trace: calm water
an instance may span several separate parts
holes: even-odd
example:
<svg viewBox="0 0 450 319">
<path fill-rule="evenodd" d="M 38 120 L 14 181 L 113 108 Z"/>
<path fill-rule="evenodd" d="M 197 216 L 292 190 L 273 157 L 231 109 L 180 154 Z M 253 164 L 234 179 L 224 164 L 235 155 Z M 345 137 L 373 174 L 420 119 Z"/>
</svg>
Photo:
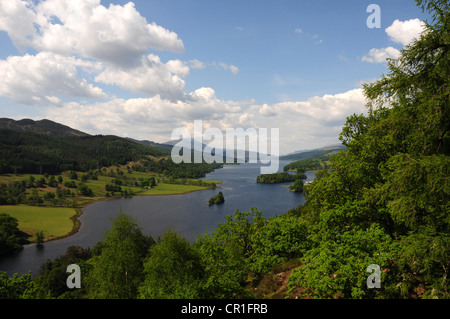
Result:
<svg viewBox="0 0 450 319">
<path fill-rule="evenodd" d="M 111 226 L 111 220 L 121 211 L 134 217 L 143 228 L 143 233 L 154 238 L 162 234 L 169 228 L 176 231 L 190 241 L 194 241 L 198 233 L 213 232 L 218 223 L 225 221 L 224 217 L 233 214 L 235 210 L 248 211 L 250 207 L 257 207 L 266 217 L 284 214 L 287 210 L 297 206 L 305 201 L 301 194 L 290 192 L 288 188 L 282 186 L 291 183 L 269 185 L 256 183 L 256 178 L 260 173 L 260 164 L 242 164 L 240 165 L 229 165 L 208 174 L 204 179 L 222 181 L 221 188 L 213 190 L 207 190 L 181 195 L 159 196 L 147 196 L 117 199 L 95 203 L 83 208 L 83 214 L 80 218 L 81 226 L 77 233 L 67 238 L 46 243 L 41 247 L 34 245 L 27 245 L 19 252 L 0 259 L 0 270 L 5 271 L 10 275 L 14 273 L 22 274 L 30 272 L 37 274 L 41 265 L 47 260 L 63 255 L 69 246 L 76 245 L 86 248 L 91 247 L 103 239 L 103 233 Z M 221 190 L 225 198 L 225 203 L 220 205 L 207 206 L 210 197 L 218 193 Z M 307 173 L 308 180 L 314 180 L 314 173 Z M 283 167 L 289 162 L 280 162 L 280 172 Z"/>
</svg>

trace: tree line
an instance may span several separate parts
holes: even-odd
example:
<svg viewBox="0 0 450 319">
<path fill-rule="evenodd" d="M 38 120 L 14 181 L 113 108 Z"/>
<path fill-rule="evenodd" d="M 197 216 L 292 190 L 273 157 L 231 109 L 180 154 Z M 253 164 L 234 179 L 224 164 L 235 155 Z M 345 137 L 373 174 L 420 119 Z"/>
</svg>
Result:
<svg viewBox="0 0 450 319">
<path fill-rule="evenodd" d="M 315 171 L 325 169 L 330 167 L 330 165 L 328 159 L 327 160 L 315 159 L 308 159 L 306 160 L 301 160 L 290 163 L 284 166 L 283 170 L 286 171 L 295 171 L 299 173 L 304 173 L 307 171 Z"/>
<path fill-rule="evenodd" d="M 114 165 L 121 165 L 150 156 L 163 156 L 167 153 L 119 137 L 111 136 L 61 136 L 17 131 L 6 129 L 0 129 L 0 174 L 21 174 L 25 173 L 36 174 L 59 174 L 65 171 L 86 171 Z"/>
<path fill-rule="evenodd" d="M 298 179 L 307 179 L 306 175 L 302 173 L 298 174 L 290 174 L 286 172 L 281 172 L 283 173 L 262 174 L 257 176 L 257 180 L 256 178 L 257 183 L 272 184 L 276 183 L 293 182 L 297 180 Z"/>
<path fill-rule="evenodd" d="M 254 274 L 253 282 L 275 265 L 299 255 L 308 245 L 306 238 L 306 225 L 296 217 L 288 216 L 266 219 L 257 209 L 252 209 L 248 212 L 241 212 L 237 210 L 218 226 L 214 232 L 200 235 L 193 244 L 174 231 L 169 230 L 154 240 L 151 236 L 143 235 L 142 230 L 134 218 L 122 212 L 114 219 L 111 227 L 104 235 L 104 239 L 92 248 L 69 247 L 64 255 L 44 263 L 36 277 L 32 278 L 30 274 L 9 276 L 0 271 L 0 298 L 71 298 L 131 299 L 142 298 L 146 299 L 201 298 L 252 298 L 252 293 L 247 288 L 250 273 Z M 69 289 L 66 284 L 67 276 L 67 266 L 75 263 L 81 267 L 82 285 L 81 289 Z"/>
</svg>

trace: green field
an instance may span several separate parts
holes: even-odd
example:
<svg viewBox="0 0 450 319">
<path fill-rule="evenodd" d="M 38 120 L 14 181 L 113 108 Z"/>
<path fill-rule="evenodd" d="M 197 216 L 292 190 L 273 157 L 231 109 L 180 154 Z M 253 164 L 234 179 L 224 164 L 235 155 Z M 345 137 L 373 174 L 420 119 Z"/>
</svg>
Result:
<svg viewBox="0 0 450 319">
<path fill-rule="evenodd" d="M 93 196 L 84 196 L 75 188 L 69 189 L 73 194 L 59 198 L 52 200 L 45 198 L 46 193 L 56 193 L 57 189 L 46 184 L 42 187 L 26 188 L 25 195 L 28 199 L 34 191 L 40 197 L 45 200 L 38 205 L 26 204 L 0 206 L 0 213 L 6 213 L 18 220 L 20 230 L 31 235 L 29 241 L 35 241 L 35 234 L 43 230 L 46 241 L 67 236 L 76 231 L 77 221 L 74 222 L 74 218 L 81 208 L 91 203 L 113 198 L 119 198 L 123 196 L 150 196 L 183 194 L 203 190 L 214 187 L 207 185 L 198 186 L 199 181 L 195 179 L 184 179 L 172 180 L 168 183 L 163 182 L 164 176 L 149 172 L 128 172 L 126 168 L 122 166 L 108 168 L 113 171 L 120 170 L 124 173 L 118 178 L 123 179 L 125 184 L 121 186 L 124 192 L 106 192 L 106 184 L 112 184 L 116 177 L 99 175 L 96 180 L 90 179 L 82 183 L 92 190 Z M 41 179 L 42 175 L 23 174 L 19 175 L 6 174 L 0 176 L 0 183 L 8 184 L 17 181 L 29 182 L 32 175 L 36 180 Z M 152 188 L 135 186 L 133 182 L 142 178 L 146 179 L 151 177 L 156 179 L 160 182 Z M 57 183 L 60 189 L 68 189 L 63 183 L 72 181 L 69 176 L 69 172 L 65 172 L 54 178 L 62 177 L 62 182 Z M 79 178 L 75 181 L 78 186 L 81 182 L 81 176 L 86 173 L 77 172 Z M 209 183 L 221 184 L 219 181 L 203 181 Z"/>
<path fill-rule="evenodd" d="M 34 234 L 39 231 L 44 231 L 45 240 L 53 239 L 59 237 L 69 234 L 73 229 L 74 224 L 71 218 L 77 213 L 75 208 L 44 207 L 21 205 L 16 205 L 14 206 L 0 206 L 0 213 L 5 213 L 15 218 L 19 221 L 19 229 L 33 236 L 28 240 L 33 241 L 34 239 Z"/>
<path fill-rule="evenodd" d="M 208 189 L 205 187 L 190 185 L 170 184 L 160 183 L 155 187 L 144 192 L 137 194 L 140 195 L 150 196 L 152 195 L 156 196 L 157 195 L 170 195 L 181 194 Z"/>
<path fill-rule="evenodd" d="M 215 186 L 204 185 L 200 186 L 196 185 L 198 181 L 197 179 L 187 179 L 171 180 L 177 184 L 160 182 L 152 188 L 147 187 L 143 188 L 128 184 L 122 186 L 122 190 L 127 192 L 125 195 L 119 192 L 112 193 L 108 193 L 105 188 L 106 184 L 113 182 L 113 177 L 100 175 L 97 180 L 88 180 L 83 183 L 92 190 L 94 196 L 84 196 L 79 193 L 77 189 L 70 189 L 73 194 L 65 197 L 56 201 L 45 200 L 37 206 L 26 204 L 0 206 L 0 213 L 5 213 L 17 219 L 19 223 L 19 229 L 31 235 L 29 241 L 35 241 L 35 234 L 40 231 L 44 231 L 46 241 L 70 235 L 76 229 L 73 218 L 82 207 L 88 204 L 95 202 L 113 198 L 119 198 L 123 196 L 150 196 L 183 194 L 207 189 Z M 19 175 L 10 174 L 6 175 L 0 175 L 0 183 L 8 184 L 17 181 L 19 182 L 23 181 L 28 182 L 32 175 L 36 180 L 44 177 L 41 175 L 24 174 Z M 142 172 L 128 172 L 122 167 L 120 168 L 124 173 L 124 177 L 133 180 L 144 178 L 154 177 L 159 180 L 164 177 L 154 173 Z M 32 195 L 32 191 L 36 192 L 38 196 L 43 198 L 47 192 L 55 193 L 57 188 L 44 185 L 43 187 L 27 188 L 25 194 L 27 198 Z M 63 181 L 57 185 L 62 189 L 68 189 L 63 184 L 68 181 L 72 181 L 69 177 L 69 172 L 65 172 L 60 175 Z M 220 184 L 220 181 L 204 181 L 208 183 Z M 81 182 L 79 178 L 75 181 L 78 186 Z M 77 172 L 79 176 L 85 173 Z"/>
</svg>

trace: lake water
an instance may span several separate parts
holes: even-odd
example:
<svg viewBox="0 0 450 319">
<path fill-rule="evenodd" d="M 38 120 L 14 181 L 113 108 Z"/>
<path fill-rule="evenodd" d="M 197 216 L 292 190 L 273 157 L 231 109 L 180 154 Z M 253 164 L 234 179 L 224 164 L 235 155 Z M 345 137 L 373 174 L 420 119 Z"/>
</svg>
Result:
<svg viewBox="0 0 450 319">
<path fill-rule="evenodd" d="M 256 184 L 256 178 L 260 173 L 260 164 L 245 164 L 238 165 L 226 165 L 222 168 L 208 174 L 204 179 L 222 181 L 220 188 L 212 190 L 205 190 L 187 194 L 163 196 L 140 196 L 116 199 L 94 203 L 84 208 L 83 213 L 80 217 L 81 226 L 77 233 L 67 238 L 45 243 L 41 247 L 34 245 L 25 245 L 21 251 L 4 257 L 0 260 L 0 270 L 5 271 L 10 275 L 16 272 L 20 275 L 30 272 L 37 274 L 41 265 L 49 259 L 53 259 L 64 254 L 69 246 L 77 245 L 85 248 L 92 247 L 103 238 L 104 232 L 110 227 L 112 219 L 121 211 L 134 217 L 143 229 L 143 233 L 156 238 L 169 228 L 193 242 L 199 233 L 212 232 L 218 224 L 225 221 L 225 216 L 233 214 L 235 210 L 248 211 L 251 207 L 255 207 L 267 217 L 283 214 L 288 210 L 304 203 L 305 199 L 302 194 L 290 192 L 288 188 L 282 186 L 292 183 L 274 184 Z M 210 206 L 206 205 L 210 197 L 216 195 L 220 190 L 226 199 L 224 204 Z M 314 179 L 316 173 L 306 173 L 309 181 Z M 288 163 L 280 161 L 280 171 Z"/>
</svg>

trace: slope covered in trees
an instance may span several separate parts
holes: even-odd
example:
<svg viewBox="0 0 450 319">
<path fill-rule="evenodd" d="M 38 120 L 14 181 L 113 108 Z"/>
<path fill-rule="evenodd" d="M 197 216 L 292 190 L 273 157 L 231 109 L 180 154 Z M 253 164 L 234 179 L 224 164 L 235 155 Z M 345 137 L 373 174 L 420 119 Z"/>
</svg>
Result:
<svg viewBox="0 0 450 319">
<path fill-rule="evenodd" d="M 25 120 L 16 121 L 8 119 L 0 119 L 0 174 L 59 174 L 65 171 L 78 171 L 85 172 L 115 165 L 117 166 L 126 164 L 130 162 L 140 162 L 132 165 L 136 170 L 163 173 L 174 178 L 198 178 L 215 169 L 222 166 L 218 164 L 208 164 L 204 163 L 188 164 L 184 163 L 176 164 L 169 158 L 164 158 L 170 155 L 170 146 L 144 141 L 137 141 L 116 136 L 90 135 L 52 121 L 44 120 L 39 121 Z"/>
<path fill-rule="evenodd" d="M 288 182 L 292 182 L 299 178 L 305 178 L 307 177 L 303 174 L 299 175 L 295 174 L 296 175 L 285 172 L 281 173 L 263 174 L 257 176 L 257 180 L 256 178 L 257 183 L 269 184 L 280 183 Z"/>
<path fill-rule="evenodd" d="M 305 205 L 297 209 L 297 216 L 310 224 L 312 247 L 302 258 L 304 266 L 293 272 L 290 282 L 291 289 L 305 288 L 302 295 L 317 297 L 372 298 L 449 298 L 448 274 L 450 263 L 450 223 L 449 214 L 450 182 L 449 178 L 450 156 L 450 110 L 449 87 L 450 61 L 449 48 L 450 18 L 448 1 L 419 1 L 418 5 L 432 14 L 433 18 L 419 40 L 404 48 L 398 61 L 389 61 L 389 74 L 373 84 L 363 86 L 368 100 L 369 116 L 355 114 L 349 117 L 339 137 L 348 150 L 331 159 L 331 168 L 320 172 L 311 186 Z M 382 289 L 366 289 L 367 268 L 371 263 L 381 266 Z"/>
<path fill-rule="evenodd" d="M 158 156 L 166 154 L 158 150 L 150 148 L 116 136 L 63 136 L 52 134 L 48 134 L 25 132 L 8 129 L 0 129 L 0 174 L 14 173 L 51 174 L 57 174 L 61 172 L 70 170 L 83 171 L 100 168 L 106 166 L 125 164 L 130 161 L 136 161 L 149 155 Z"/>
</svg>

